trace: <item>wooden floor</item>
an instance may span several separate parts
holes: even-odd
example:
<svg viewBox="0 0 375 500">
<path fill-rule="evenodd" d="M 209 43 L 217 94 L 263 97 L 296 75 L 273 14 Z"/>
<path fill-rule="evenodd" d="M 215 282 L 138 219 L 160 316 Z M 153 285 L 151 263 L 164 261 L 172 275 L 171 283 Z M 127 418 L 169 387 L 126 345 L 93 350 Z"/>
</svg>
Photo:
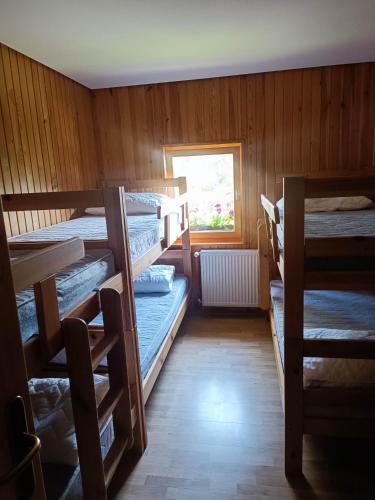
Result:
<svg viewBox="0 0 375 500">
<path fill-rule="evenodd" d="M 192 316 L 185 320 L 147 406 L 149 445 L 145 454 L 135 466 L 124 485 L 114 484 L 115 499 L 140 500 L 146 499 L 193 500 L 296 499 L 375 499 L 374 443 L 340 440 L 324 440 L 310 437 L 305 440 L 305 479 L 294 485 L 289 484 L 283 475 L 283 416 L 269 326 L 263 317 Z M 120 479 L 125 478 L 125 470 Z"/>
</svg>

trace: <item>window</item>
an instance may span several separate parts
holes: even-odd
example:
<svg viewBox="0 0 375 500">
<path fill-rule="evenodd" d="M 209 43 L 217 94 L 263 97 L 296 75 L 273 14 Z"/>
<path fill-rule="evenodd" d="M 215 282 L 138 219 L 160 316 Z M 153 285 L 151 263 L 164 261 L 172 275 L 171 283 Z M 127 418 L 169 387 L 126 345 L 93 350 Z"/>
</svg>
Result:
<svg viewBox="0 0 375 500">
<path fill-rule="evenodd" d="M 171 177 L 183 176 L 187 178 L 187 184 L 189 195 L 189 218 L 192 240 L 196 242 L 233 242 L 241 240 L 241 144 L 222 144 L 218 145 L 188 146 L 164 147 L 166 176 Z"/>
</svg>

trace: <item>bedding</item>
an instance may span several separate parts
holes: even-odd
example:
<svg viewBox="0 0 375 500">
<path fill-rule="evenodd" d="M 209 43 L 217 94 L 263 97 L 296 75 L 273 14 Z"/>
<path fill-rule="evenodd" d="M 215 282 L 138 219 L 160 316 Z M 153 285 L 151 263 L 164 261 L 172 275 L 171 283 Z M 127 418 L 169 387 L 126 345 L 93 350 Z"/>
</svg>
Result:
<svg viewBox="0 0 375 500">
<path fill-rule="evenodd" d="M 157 193 L 141 192 L 126 192 L 125 194 L 127 215 L 152 214 L 156 214 L 159 208 L 163 207 L 169 211 L 173 209 L 174 205 L 174 199 L 165 195 Z"/>
<path fill-rule="evenodd" d="M 139 347 L 142 378 L 145 378 L 169 330 L 184 299 L 188 290 L 188 281 L 186 277 L 182 276 L 175 276 L 171 292 L 162 294 L 158 293 L 142 294 L 136 296 L 135 299 L 137 318 Z"/>
<path fill-rule="evenodd" d="M 42 467 L 44 478 L 44 483 L 47 499 L 52 500 L 82 500 L 83 494 L 80 470 L 80 466 L 70 466 L 66 465 L 42 462 Z M 103 456 L 106 455 L 114 439 L 113 419 L 109 419 L 101 431 L 100 439 Z"/>
<path fill-rule="evenodd" d="M 345 211 L 362 210 L 370 207 L 374 203 L 370 199 L 364 196 L 354 196 L 352 197 L 344 197 L 322 198 L 314 198 L 305 200 L 305 212 Z"/>
<path fill-rule="evenodd" d="M 304 302 L 304 337 L 309 338 L 338 339 L 353 339 L 375 341 L 375 295 L 369 292 L 337 291 L 305 291 Z M 368 386 L 375 387 L 375 360 L 355 360 L 335 358 L 304 358 L 304 387 L 320 387 L 343 386 L 347 387 Z M 283 285 L 281 281 L 271 281 L 271 298 L 278 344 L 282 362 L 284 362 L 284 334 Z"/>
<path fill-rule="evenodd" d="M 102 240 L 107 238 L 106 219 L 101 216 L 90 216 L 88 215 L 43 228 L 35 231 L 10 238 L 10 242 L 24 241 L 28 242 L 39 241 L 62 241 L 74 237 L 79 237 L 85 240 Z M 132 260 L 135 261 L 142 256 L 162 239 L 164 235 L 164 221 L 157 218 L 155 214 L 138 216 L 131 216 L 127 217 L 129 239 L 130 243 L 130 251 Z"/>
<path fill-rule="evenodd" d="M 134 282 L 134 293 L 156 293 L 169 292 L 172 290 L 174 273 L 175 273 L 175 267 L 170 265 L 152 265 L 143 272 Z"/>
<path fill-rule="evenodd" d="M 77 466 L 79 461 L 72 406 L 71 401 L 69 382 L 68 378 L 52 378 L 38 379 L 34 378 L 29 381 L 29 391 L 33 410 L 35 429 L 37 434 L 41 441 L 41 458 L 43 462 L 73 466 Z M 109 388 L 108 377 L 94 374 L 94 381 L 98 405 L 102 400 Z M 113 440 L 113 426 L 111 421 L 107 421 L 102 430 L 101 443 L 103 456 L 105 456 Z"/>
<path fill-rule="evenodd" d="M 353 196 L 349 197 L 341 197 L 319 198 L 309 198 L 305 199 L 305 213 L 321 212 L 344 211 L 350 211 L 367 209 L 373 205 L 373 201 L 364 196 Z M 276 204 L 280 212 L 283 212 L 284 204 L 284 200 L 282 197 Z"/>
<path fill-rule="evenodd" d="M 146 192 L 127 192 L 125 195 L 127 215 L 157 214 L 158 209 L 162 207 L 169 211 L 176 209 L 174 199 L 162 194 Z M 104 207 L 97 207 L 95 208 L 86 208 L 84 213 L 91 215 L 105 215 L 105 211 Z"/>
<path fill-rule="evenodd" d="M 345 236 L 349 237 L 362 236 L 371 236 L 375 235 L 375 208 L 369 208 L 364 210 L 354 210 L 305 213 L 305 237 L 311 238 L 326 237 L 340 237 Z M 279 207 L 280 223 L 278 226 L 278 237 L 280 242 L 283 243 L 283 233 L 282 229 L 283 219 L 283 212 Z"/>
<path fill-rule="evenodd" d="M 141 370 L 142 378 L 145 378 L 159 350 L 188 291 L 188 280 L 185 276 L 176 275 L 173 281 L 172 290 L 168 293 L 135 294 L 135 301 L 137 321 L 137 328 Z M 52 361 L 57 364 L 66 364 L 66 356 L 63 349 Z M 103 324 L 103 319 L 100 313 L 90 324 L 100 326 Z M 103 367 L 107 363 L 103 360 Z"/>
<path fill-rule="evenodd" d="M 94 249 L 87 250 L 84 258 L 71 265 L 66 267 L 56 274 L 56 279 L 57 295 L 60 315 L 63 315 L 82 300 L 93 290 L 103 283 L 106 279 L 115 274 L 115 269 L 113 255 L 111 251 L 107 249 Z M 16 298 L 20 323 L 22 340 L 25 342 L 34 335 L 38 333 L 38 326 L 34 290 L 30 287 L 16 294 Z M 25 252 L 21 251 L 13 251 L 10 256 L 15 257 Z"/>
</svg>

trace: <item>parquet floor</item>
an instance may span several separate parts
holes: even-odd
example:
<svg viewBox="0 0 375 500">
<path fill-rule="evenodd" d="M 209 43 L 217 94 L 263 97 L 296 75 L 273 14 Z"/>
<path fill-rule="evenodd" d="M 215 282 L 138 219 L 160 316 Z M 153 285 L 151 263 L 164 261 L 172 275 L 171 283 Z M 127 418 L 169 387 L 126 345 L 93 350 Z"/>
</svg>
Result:
<svg viewBox="0 0 375 500">
<path fill-rule="evenodd" d="M 234 500 L 257 499 L 375 499 L 374 442 L 306 438 L 304 460 L 305 479 L 290 485 L 283 474 L 283 417 L 269 325 L 262 317 L 194 315 L 186 318 L 147 405 L 149 445 L 145 454 L 137 463 L 124 484 L 125 471 L 113 486 L 113 494 L 116 500 Z"/>
</svg>

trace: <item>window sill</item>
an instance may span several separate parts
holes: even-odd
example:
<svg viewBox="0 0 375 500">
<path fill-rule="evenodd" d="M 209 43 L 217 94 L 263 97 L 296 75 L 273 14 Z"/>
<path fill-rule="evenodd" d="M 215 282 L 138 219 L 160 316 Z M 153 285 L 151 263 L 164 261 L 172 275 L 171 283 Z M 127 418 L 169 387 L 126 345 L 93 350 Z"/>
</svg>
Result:
<svg viewBox="0 0 375 500">
<path fill-rule="evenodd" d="M 202 249 L 223 249 L 244 248 L 248 247 L 242 239 L 234 239 L 230 241 L 209 241 L 205 240 L 197 241 L 191 241 L 191 248 L 193 252 Z M 171 248 L 181 248 L 181 241 L 177 241 Z"/>
<path fill-rule="evenodd" d="M 202 250 L 207 249 L 215 250 L 238 249 L 246 248 L 247 246 L 244 242 L 238 243 L 240 242 L 232 242 L 234 243 L 227 242 L 223 243 L 223 242 L 214 243 L 210 242 L 211 243 L 204 242 L 202 243 L 194 243 L 191 245 L 192 253 Z"/>
</svg>

